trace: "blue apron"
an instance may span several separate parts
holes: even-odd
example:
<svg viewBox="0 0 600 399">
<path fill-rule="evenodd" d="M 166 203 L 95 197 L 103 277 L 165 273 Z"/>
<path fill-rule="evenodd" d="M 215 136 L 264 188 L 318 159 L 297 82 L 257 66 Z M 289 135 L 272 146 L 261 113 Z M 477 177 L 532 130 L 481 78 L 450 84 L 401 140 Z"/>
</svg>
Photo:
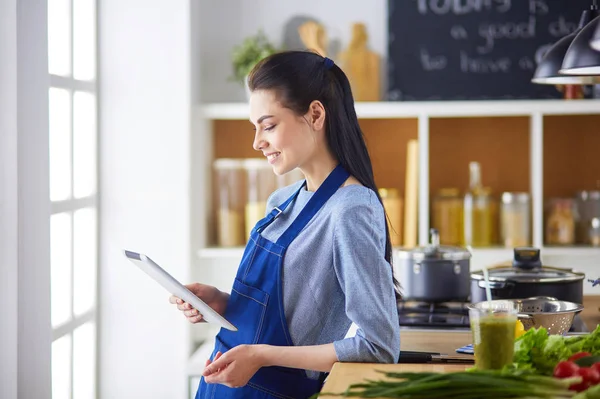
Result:
<svg viewBox="0 0 600 399">
<path fill-rule="evenodd" d="M 238 328 L 237 333 L 222 328 L 216 337 L 215 347 L 210 359 L 219 351 L 223 353 L 238 345 L 247 344 L 265 344 L 277 346 L 293 346 L 284 312 L 282 292 L 282 272 L 283 258 L 288 247 L 326 202 L 348 178 L 350 174 L 339 164 L 330 174 L 292 223 L 275 243 L 267 240 L 261 236 L 261 232 L 279 216 L 297 196 L 304 184 L 280 206 L 273 209 L 265 218 L 258 222 L 252 231 L 235 278 L 226 311 L 224 316 Z M 307 398 L 320 391 L 323 381 L 308 378 L 304 370 L 280 367 L 262 367 L 250 380 L 246 386 L 239 388 L 230 388 L 220 384 L 207 384 L 202 377 L 195 399 L 270 399 L 274 398 L 287 399 Z"/>
</svg>

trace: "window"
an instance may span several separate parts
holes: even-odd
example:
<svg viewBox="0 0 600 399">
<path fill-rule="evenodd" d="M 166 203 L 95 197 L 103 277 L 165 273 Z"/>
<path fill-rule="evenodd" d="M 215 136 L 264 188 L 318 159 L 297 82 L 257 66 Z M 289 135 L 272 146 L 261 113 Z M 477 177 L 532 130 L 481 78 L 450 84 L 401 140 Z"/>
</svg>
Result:
<svg viewBox="0 0 600 399">
<path fill-rule="evenodd" d="M 98 208 L 97 156 L 98 152 L 97 125 L 96 30 L 97 0 L 48 0 L 48 62 L 50 78 L 49 97 L 49 122 L 50 160 L 49 175 L 52 210 L 50 223 L 51 263 L 51 316 L 53 332 L 52 355 L 52 399 L 92 399 L 96 397 L 96 370 L 97 302 L 96 298 L 98 253 Z"/>
</svg>

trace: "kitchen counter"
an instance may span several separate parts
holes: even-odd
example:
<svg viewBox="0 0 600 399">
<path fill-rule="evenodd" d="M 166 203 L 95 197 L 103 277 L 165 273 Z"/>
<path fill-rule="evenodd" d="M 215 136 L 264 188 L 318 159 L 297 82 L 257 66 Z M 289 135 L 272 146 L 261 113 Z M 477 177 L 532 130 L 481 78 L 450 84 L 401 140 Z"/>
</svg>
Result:
<svg viewBox="0 0 600 399">
<path fill-rule="evenodd" d="M 420 372 L 424 371 L 443 372 L 461 371 L 473 366 L 470 364 L 380 364 L 358 363 L 335 363 L 321 392 L 332 392 L 337 393 L 345 391 L 350 384 L 357 383 L 365 379 L 384 379 L 386 378 L 376 370 L 402 372 Z M 456 349 L 472 342 L 470 331 L 449 330 L 413 329 L 402 329 L 401 334 L 401 350 L 410 351 L 436 352 L 461 357 L 472 358 L 472 355 L 462 355 L 455 353 Z M 580 314 L 582 319 L 591 332 L 600 322 L 600 296 L 584 296 L 584 309 Z M 327 395 L 320 395 L 318 399 L 333 399 L 338 397 Z"/>
<path fill-rule="evenodd" d="M 388 379 L 382 374 L 376 370 L 399 372 L 441 372 L 439 373 L 458 371 L 463 371 L 473 365 L 463 364 L 459 365 L 455 364 L 451 365 L 423 364 L 373 364 L 361 363 L 336 363 L 333 367 L 332 371 L 325 383 L 321 392 L 326 393 L 339 393 L 345 391 L 349 385 L 363 381 L 364 379 L 383 380 Z M 337 396 L 320 394 L 318 399 L 329 399 L 340 398 Z"/>
<path fill-rule="evenodd" d="M 584 309 L 580 315 L 582 319 L 590 331 L 593 331 L 600 323 L 600 295 L 589 295 L 584 297 L 583 303 Z"/>
</svg>

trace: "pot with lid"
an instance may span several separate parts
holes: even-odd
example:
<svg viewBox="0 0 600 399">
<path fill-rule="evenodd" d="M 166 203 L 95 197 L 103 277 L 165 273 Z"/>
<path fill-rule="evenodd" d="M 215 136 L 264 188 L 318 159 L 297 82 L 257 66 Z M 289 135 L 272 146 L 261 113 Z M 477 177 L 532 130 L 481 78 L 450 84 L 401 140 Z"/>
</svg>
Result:
<svg viewBox="0 0 600 399">
<path fill-rule="evenodd" d="M 492 299 L 517 299 L 543 296 L 556 298 L 560 300 L 581 304 L 583 299 L 583 282 L 586 274 L 567 269 L 547 266 L 542 266 L 539 248 L 520 247 L 514 249 L 514 258 L 511 265 L 502 265 L 488 269 Z M 486 285 L 482 271 L 471 272 L 471 303 L 486 301 L 485 291 Z"/>
<path fill-rule="evenodd" d="M 433 302 L 467 301 L 470 294 L 470 263 L 471 253 L 465 248 L 449 246 L 441 246 L 439 240 L 439 232 L 435 229 L 430 229 L 431 243 L 423 247 L 400 250 L 398 268 L 400 280 L 404 289 L 403 296 L 405 300 Z"/>
</svg>

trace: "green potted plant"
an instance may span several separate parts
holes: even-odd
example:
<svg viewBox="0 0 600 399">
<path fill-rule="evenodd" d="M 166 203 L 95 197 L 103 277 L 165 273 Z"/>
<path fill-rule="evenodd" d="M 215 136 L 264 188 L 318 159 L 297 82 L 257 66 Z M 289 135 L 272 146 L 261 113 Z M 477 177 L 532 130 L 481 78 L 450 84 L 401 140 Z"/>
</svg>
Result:
<svg viewBox="0 0 600 399">
<path fill-rule="evenodd" d="M 262 59 L 278 51 L 276 47 L 272 44 L 260 29 L 256 35 L 248 37 L 239 45 L 234 47 L 232 54 L 233 75 L 232 80 L 236 81 L 245 86 L 248 94 L 247 79 L 248 75 L 254 66 Z"/>
</svg>

